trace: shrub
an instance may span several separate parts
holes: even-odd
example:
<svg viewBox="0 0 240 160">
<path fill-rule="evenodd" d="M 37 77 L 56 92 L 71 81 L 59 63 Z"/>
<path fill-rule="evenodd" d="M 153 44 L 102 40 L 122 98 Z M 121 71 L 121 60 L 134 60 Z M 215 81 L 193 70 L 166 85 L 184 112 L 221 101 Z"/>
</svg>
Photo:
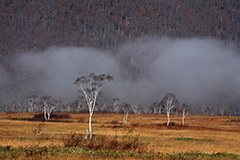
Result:
<svg viewBox="0 0 240 160">
<path fill-rule="evenodd" d="M 81 146 L 84 142 L 84 140 L 83 135 L 78 134 L 74 133 L 72 134 L 65 140 L 64 141 L 64 146 L 67 147 L 74 147 Z"/>
</svg>

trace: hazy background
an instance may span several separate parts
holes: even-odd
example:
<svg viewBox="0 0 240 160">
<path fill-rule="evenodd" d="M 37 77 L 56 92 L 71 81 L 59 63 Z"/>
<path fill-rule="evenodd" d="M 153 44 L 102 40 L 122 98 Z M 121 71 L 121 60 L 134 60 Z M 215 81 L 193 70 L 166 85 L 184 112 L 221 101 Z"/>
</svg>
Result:
<svg viewBox="0 0 240 160">
<path fill-rule="evenodd" d="M 10 61 L 11 65 L 10 69 L 0 65 L 1 105 L 4 108 L 13 101 L 24 104 L 27 96 L 34 94 L 42 96 L 46 95 L 50 95 L 56 98 L 61 98 L 63 103 L 67 103 L 73 101 L 78 95 L 77 91 L 79 88 L 72 83 L 80 76 L 92 73 L 100 74 L 105 73 L 114 76 L 114 81 L 107 83 L 102 90 L 104 97 L 110 102 L 115 98 L 119 98 L 121 102 L 137 103 L 141 103 L 145 109 L 154 101 L 160 101 L 167 92 L 173 92 L 181 103 L 185 102 L 192 105 L 193 109 L 198 103 L 220 103 L 224 101 L 231 103 L 239 102 L 240 92 L 240 57 L 234 51 L 234 45 L 225 45 L 218 41 L 206 38 L 202 39 L 179 39 L 157 38 L 143 38 L 124 43 L 118 47 L 110 50 L 102 50 L 85 47 L 53 47 L 43 51 L 35 52 L 27 52 L 21 53 Z"/>
</svg>

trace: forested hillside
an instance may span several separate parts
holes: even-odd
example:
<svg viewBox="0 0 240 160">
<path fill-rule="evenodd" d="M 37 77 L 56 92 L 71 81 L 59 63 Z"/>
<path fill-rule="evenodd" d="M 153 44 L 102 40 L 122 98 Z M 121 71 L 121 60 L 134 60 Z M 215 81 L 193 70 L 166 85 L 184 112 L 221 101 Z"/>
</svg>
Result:
<svg viewBox="0 0 240 160">
<path fill-rule="evenodd" d="M 163 37 L 163 36 L 183 38 L 196 37 L 212 37 L 220 40 L 224 40 L 226 43 L 235 42 L 240 46 L 240 1 L 236 0 L 149 0 L 56 0 L 2 0 L 0 3 L 0 55 L 15 53 L 22 50 L 42 50 L 52 46 L 89 46 L 106 49 L 114 47 L 125 41 L 144 36 L 154 36 Z"/>
</svg>

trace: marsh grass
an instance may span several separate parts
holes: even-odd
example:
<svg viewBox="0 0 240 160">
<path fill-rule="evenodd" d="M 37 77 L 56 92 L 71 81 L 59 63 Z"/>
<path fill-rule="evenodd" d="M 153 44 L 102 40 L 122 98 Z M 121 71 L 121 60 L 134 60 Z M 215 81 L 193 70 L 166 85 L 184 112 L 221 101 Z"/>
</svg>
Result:
<svg viewBox="0 0 240 160">
<path fill-rule="evenodd" d="M 120 137 L 118 136 L 118 132 L 116 129 L 115 134 L 115 136 L 94 135 L 92 136 L 94 137 L 90 140 L 85 140 L 85 135 L 73 133 L 69 135 L 65 140 L 64 138 L 64 147 L 82 147 L 97 150 L 115 150 L 128 151 L 132 151 L 143 152 L 145 149 L 146 151 L 146 145 L 148 145 L 139 139 L 139 135 L 137 136 L 132 136 L 131 131 L 127 132 L 130 133 Z"/>
<path fill-rule="evenodd" d="M 123 153 L 135 160 L 130 154 L 139 155 L 143 150 L 148 156 L 152 155 L 156 157 L 158 152 L 167 156 L 167 154 L 176 156 L 176 153 L 181 153 L 181 156 L 186 156 L 185 153 L 189 153 L 193 156 L 196 152 L 200 155 L 209 154 L 212 156 L 217 153 L 221 155 L 226 152 L 236 154 L 240 154 L 240 133 L 240 124 L 238 121 L 239 117 L 219 116 L 203 116 L 191 115 L 186 117 L 186 126 L 180 126 L 181 116 L 172 115 L 171 121 L 176 124 L 168 127 L 163 124 L 166 123 L 166 115 L 152 115 L 144 114 L 140 115 L 130 114 L 128 124 L 126 125 L 122 125 L 122 114 L 94 114 L 93 118 L 97 123 L 92 123 L 93 132 L 94 136 L 92 141 L 84 141 L 83 135 L 88 127 L 89 114 L 65 113 L 70 115 L 70 119 L 59 119 L 59 122 L 46 122 L 38 136 L 35 139 L 36 131 L 40 130 L 42 121 L 34 121 L 20 120 L 24 118 L 32 118 L 36 113 L 0 113 L 0 142 L 2 147 L 11 146 L 11 149 L 15 149 L 24 148 L 24 149 L 33 148 L 37 145 L 41 148 L 45 146 L 47 148 L 70 148 L 74 150 L 73 148 L 85 148 L 86 155 L 97 156 L 95 153 L 97 152 L 101 155 L 105 154 L 116 154 L 109 152 Z M 72 144 L 66 145 L 66 142 L 74 132 L 76 140 L 81 140 L 78 144 L 74 145 Z M 138 146 L 137 142 L 143 143 L 143 149 L 140 143 Z M 71 123 L 65 123 L 65 121 L 71 121 Z M 114 144 L 119 146 L 113 148 Z M 67 156 L 67 152 L 65 155 L 59 153 L 63 156 Z M 10 121 L 9 117 L 13 118 Z"/>
<path fill-rule="evenodd" d="M 147 160 L 158 159 L 210 159 L 240 159 L 240 155 L 225 153 L 226 152 L 220 153 L 212 153 L 212 154 L 197 152 L 193 152 L 166 154 L 160 152 L 156 153 L 138 152 L 129 151 L 109 150 L 97 150 L 81 147 L 50 147 L 42 146 L 44 147 L 35 146 L 28 148 L 13 148 L 9 146 L 0 147 L 0 159 L 8 160 L 13 159 L 69 159 L 123 159 L 143 159 Z"/>
</svg>

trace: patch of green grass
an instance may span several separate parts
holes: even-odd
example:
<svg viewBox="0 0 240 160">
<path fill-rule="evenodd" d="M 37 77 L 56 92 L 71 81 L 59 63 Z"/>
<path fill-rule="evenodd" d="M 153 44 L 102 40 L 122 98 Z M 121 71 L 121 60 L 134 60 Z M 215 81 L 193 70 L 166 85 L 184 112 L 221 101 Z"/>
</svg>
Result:
<svg viewBox="0 0 240 160">
<path fill-rule="evenodd" d="M 31 138 L 25 137 L 16 137 L 16 139 L 24 140 L 29 139 Z"/>
<path fill-rule="evenodd" d="M 171 145 L 159 145 L 159 147 L 171 147 Z"/>
<path fill-rule="evenodd" d="M 39 139 L 47 140 L 56 139 L 55 137 L 51 137 L 45 136 L 47 137 L 39 137 Z"/>
<path fill-rule="evenodd" d="M 200 139 L 188 137 L 177 137 L 172 139 L 175 139 L 173 140 L 187 141 L 191 141 L 204 142 L 212 142 L 215 140 L 207 139 Z"/>
</svg>

